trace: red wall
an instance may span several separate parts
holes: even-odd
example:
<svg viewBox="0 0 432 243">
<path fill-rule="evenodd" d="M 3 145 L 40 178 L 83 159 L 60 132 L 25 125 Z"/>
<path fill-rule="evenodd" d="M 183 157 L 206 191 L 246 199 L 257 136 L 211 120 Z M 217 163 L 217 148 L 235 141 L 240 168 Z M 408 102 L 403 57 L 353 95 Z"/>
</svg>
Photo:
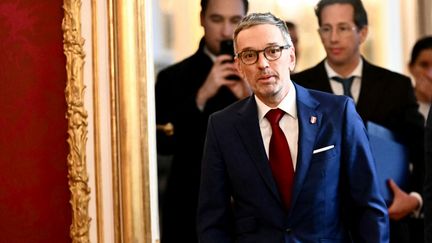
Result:
<svg viewBox="0 0 432 243">
<path fill-rule="evenodd" d="M 71 207 L 69 203 L 70 194 L 68 189 L 67 170 L 67 162 L 68 146 L 66 142 L 67 136 L 66 106 L 64 92 L 66 82 L 65 57 L 63 53 L 61 24 L 63 16 L 62 0 L 0 0 L 0 7 L 0 243 L 70 242 L 69 229 L 71 222 Z"/>
</svg>

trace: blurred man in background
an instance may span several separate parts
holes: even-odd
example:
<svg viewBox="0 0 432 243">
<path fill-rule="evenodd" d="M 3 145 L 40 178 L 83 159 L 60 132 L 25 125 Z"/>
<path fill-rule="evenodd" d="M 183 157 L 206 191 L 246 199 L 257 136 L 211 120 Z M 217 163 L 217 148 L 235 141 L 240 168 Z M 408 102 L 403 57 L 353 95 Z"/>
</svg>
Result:
<svg viewBox="0 0 432 243">
<path fill-rule="evenodd" d="M 173 154 L 172 165 L 167 179 L 166 192 L 162 195 L 161 210 L 161 227 L 162 243 L 181 242 L 193 243 L 197 242 L 196 231 L 196 215 L 202 153 L 208 119 L 209 115 L 244 97 L 250 95 L 250 91 L 246 82 L 240 78 L 234 80 L 228 77 L 240 76 L 233 63 L 233 56 L 228 54 L 220 55 L 220 45 L 222 41 L 232 39 L 234 29 L 238 23 L 248 11 L 248 0 L 201 0 L 201 10 L 200 17 L 201 25 L 204 29 L 204 35 L 196 53 L 182 61 L 163 70 L 158 74 L 155 93 L 156 103 L 156 119 L 159 129 L 157 133 L 158 154 Z"/>
<path fill-rule="evenodd" d="M 389 180 L 389 186 L 394 196 L 392 202 L 389 206 L 389 214 L 391 221 L 390 231 L 392 243 L 400 242 L 415 243 L 421 236 L 422 220 L 411 215 L 418 215 L 422 205 L 422 188 L 424 177 L 423 130 L 424 120 L 418 111 L 418 107 L 410 79 L 405 76 L 371 64 L 360 53 L 360 45 L 365 41 L 368 31 L 368 23 L 366 10 L 360 0 L 320 0 L 314 10 L 318 19 L 320 37 L 326 53 L 326 58 L 314 67 L 292 75 L 293 81 L 305 87 L 351 97 L 355 101 L 357 110 L 364 122 L 370 121 L 389 129 L 400 136 L 409 149 L 411 171 L 407 171 L 410 175 L 408 188 L 409 192 L 405 192 L 393 181 Z M 393 164 L 389 161 L 389 165 Z"/>
<path fill-rule="evenodd" d="M 413 47 L 409 64 L 409 72 L 413 75 L 414 79 L 414 87 L 417 100 L 419 104 L 419 110 L 426 120 L 428 116 L 428 112 L 430 108 L 432 101 L 432 36 L 428 36 L 422 38 L 417 41 Z"/>
</svg>

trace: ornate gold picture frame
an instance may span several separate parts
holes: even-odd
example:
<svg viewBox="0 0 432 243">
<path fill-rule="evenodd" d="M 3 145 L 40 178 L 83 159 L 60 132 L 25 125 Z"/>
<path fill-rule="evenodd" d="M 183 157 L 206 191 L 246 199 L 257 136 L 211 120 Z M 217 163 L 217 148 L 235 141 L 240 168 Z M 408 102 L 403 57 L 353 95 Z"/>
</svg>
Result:
<svg viewBox="0 0 432 243">
<path fill-rule="evenodd" d="M 152 141 L 155 126 L 149 117 L 148 91 L 149 81 L 153 67 L 149 67 L 147 42 L 146 33 L 148 19 L 146 15 L 148 8 L 149 1 L 143 0 L 107 0 L 108 23 L 109 69 L 111 125 L 110 133 L 112 150 L 113 183 L 114 219 L 114 242 L 157 242 L 158 238 L 155 224 L 157 215 L 157 208 L 152 210 L 155 200 L 151 200 L 151 175 Z M 98 242 L 104 242 L 104 233 L 102 228 L 97 225 L 102 223 L 99 207 L 98 198 L 94 199 L 90 198 L 89 180 L 86 148 L 88 137 L 88 116 L 84 102 L 84 94 L 85 86 L 83 70 L 85 61 L 84 44 L 81 27 L 81 10 L 82 0 L 64 0 L 63 4 L 64 12 L 64 18 L 62 23 L 64 47 L 66 58 L 67 81 L 65 95 L 67 103 L 68 141 L 70 151 L 68 157 L 68 175 L 72 209 L 72 219 L 70 231 L 72 242 L 90 242 L 90 223 L 95 224 L 97 228 Z M 96 200 L 98 219 L 95 223 L 89 215 L 89 200 Z M 96 198 L 98 197 L 101 185 L 98 178 L 96 178 Z M 96 0 L 92 0 L 92 14 L 95 22 L 95 10 Z M 95 151 L 97 160 L 99 151 L 96 145 Z M 96 88 L 98 79 L 92 81 Z M 95 161 L 96 166 L 100 165 L 102 161 Z M 94 40 L 98 32 L 93 30 Z M 97 102 L 95 102 L 96 115 L 98 111 Z M 96 177 L 99 175 L 96 168 Z"/>
<path fill-rule="evenodd" d="M 66 83 L 65 94 L 67 105 L 67 110 L 66 117 L 68 121 L 68 137 L 67 141 L 69 145 L 68 166 L 68 171 L 69 187 L 71 194 L 70 202 L 72 207 L 72 221 L 70 229 L 70 236 L 73 242 L 89 242 L 89 236 L 90 218 L 88 214 L 88 205 L 90 198 L 90 189 L 88 185 L 88 178 L 86 158 L 87 126 L 87 112 L 84 107 L 84 85 L 83 78 L 84 54 L 83 47 L 84 41 L 81 35 L 81 31 L 80 12 L 81 2 L 72 0 L 64 0 L 64 17 L 62 25 L 63 33 L 64 52 L 66 56 L 67 84 Z"/>
</svg>

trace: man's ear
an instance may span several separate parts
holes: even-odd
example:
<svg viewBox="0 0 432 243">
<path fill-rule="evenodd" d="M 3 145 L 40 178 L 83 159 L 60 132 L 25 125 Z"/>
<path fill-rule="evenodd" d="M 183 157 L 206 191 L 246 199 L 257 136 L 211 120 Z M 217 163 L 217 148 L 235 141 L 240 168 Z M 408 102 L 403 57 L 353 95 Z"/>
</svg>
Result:
<svg viewBox="0 0 432 243">
<path fill-rule="evenodd" d="M 363 44 L 366 39 L 368 34 L 368 26 L 364 26 L 362 29 L 361 28 L 359 32 L 360 38 L 360 45 L 362 42 Z"/>
<path fill-rule="evenodd" d="M 205 18 L 205 14 L 202 10 L 200 13 L 200 24 L 203 28 L 204 26 Z"/>
<path fill-rule="evenodd" d="M 294 48 L 296 47 L 290 47 L 289 49 L 289 53 L 290 63 L 289 68 L 290 72 L 293 72 L 295 68 L 296 62 L 295 50 Z"/>
<path fill-rule="evenodd" d="M 234 59 L 235 65 L 239 73 L 243 75 L 243 71 L 241 67 L 241 64 L 239 58 L 235 57 Z"/>
</svg>

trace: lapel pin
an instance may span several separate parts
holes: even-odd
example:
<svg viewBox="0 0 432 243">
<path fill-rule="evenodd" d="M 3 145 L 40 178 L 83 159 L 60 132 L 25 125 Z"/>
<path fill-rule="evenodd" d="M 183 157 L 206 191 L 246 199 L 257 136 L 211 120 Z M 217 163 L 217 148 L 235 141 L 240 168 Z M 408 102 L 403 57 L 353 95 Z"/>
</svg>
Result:
<svg viewBox="0 0 432 243">
<path fill-rule="evenodd" d="M 310 118 L 310 122 L 311 124 L 315 124 L 317 121 L 317 117 L 315 116 L 311 116 Z"/>
</svg>

